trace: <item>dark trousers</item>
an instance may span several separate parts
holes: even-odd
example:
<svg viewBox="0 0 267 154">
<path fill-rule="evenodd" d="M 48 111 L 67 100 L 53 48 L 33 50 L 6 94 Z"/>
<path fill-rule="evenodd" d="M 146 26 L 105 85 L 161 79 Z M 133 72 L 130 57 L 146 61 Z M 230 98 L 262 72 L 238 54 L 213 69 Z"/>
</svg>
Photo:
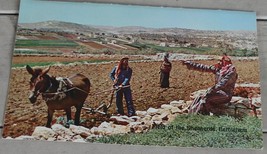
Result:
<svg viewBox="0 0 267 154">
<path fill-rule="evenodd" d="M 132 95 L 131 90 L 128 86 L 128 88 L 124 88 L 119 90 L 119 91 L 116 92 L 116 101 L 117 113 L 121 114 L 122 115 L 124 114 L 123 105 L 123 101 L 122 103 L 123 98 L 123 94 L 124 95 L 126 102 L 127 109 L 128 111 L 128 115 L 130 116 L 135 114 L 135 111 L 132 100 Z"/>
<path fill-rule="evenodd" d="M 169 73 L 165 73 L 161 72 L 160 75 L 160 87 L 163 88 L 169 88 L 169 80 L 170 74 Z"/>
<path fill-rule="evenodd" d="M 227 95 L 224 91 L 220 90 L 215 93 L 209 94 L 206 96 L 206 100 L 205 107 L 206 111 L 211 112 L 215 114 L 223 114 L 224 111 L 226 107 L 225 104 L 226 104 L 231 101 L 232 96 L 228 94 Z"/>
</svg>

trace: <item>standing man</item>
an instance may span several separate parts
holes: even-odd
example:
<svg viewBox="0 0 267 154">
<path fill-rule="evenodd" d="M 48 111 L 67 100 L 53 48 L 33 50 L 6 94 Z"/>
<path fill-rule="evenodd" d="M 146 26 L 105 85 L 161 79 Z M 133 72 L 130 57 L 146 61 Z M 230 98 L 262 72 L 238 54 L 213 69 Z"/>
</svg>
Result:
<svg viewBox="0 0 267 154">
<path fill-rule="evenodd" d="M 132 74 L 132 70 L 129 66 L 128 63 L 128 59 L 130 58 L 125 57 L 121 59 L 118 65 L 113 68 L 110 74 L 110 77 L 113 82 L 113 84 L 114 86 L 119 88 L 116 92 L 116 109 L 118 114 L 120 115 L 124 115 L 123 104 L 122 102 L 123 96 L 124 95 L 128 112 L 128 117 L 133 116 L 135 115 L 135 111 L 134 106 L 132 100 L 132 95 L 130 87 L 130 82 Z"/>
<path fill-rule="evenodd" d="M 211 87 L 209 93 L 206 94 L 206 102 L 201 110 L 201 107 L 200 109 L 203 114 L 209 114 L 209 112 L 211 112 L 217 115 L 220 115 L 224 113 L 225 105 L 226 104 L 231 100 L 235 86 L 236 81 L 238 77 L 235 66 L 233 65 L 231 60 L 227 55 L 223 55 L 221 59 L 217 64 L 213 65 L 206 65 L 197 63 L 190 61 L 182 61 L 183 65 L 186 65 L 188 69 L 193 70 L 195 70 L 203 72 L 209 72 L 214 74 L 215 76 L 215 85 Z"/>
<path fill-rule="evenodd" d="M 170 73 L 172 66 L 171 62 L 168 60 L 169 56 L 169 55 L 170 54 L 166 53 L 164 55 L 164 60 L 160 67 L 160 87 L 163 88 L 169 88 L 169 81 Z"/>
</svg>

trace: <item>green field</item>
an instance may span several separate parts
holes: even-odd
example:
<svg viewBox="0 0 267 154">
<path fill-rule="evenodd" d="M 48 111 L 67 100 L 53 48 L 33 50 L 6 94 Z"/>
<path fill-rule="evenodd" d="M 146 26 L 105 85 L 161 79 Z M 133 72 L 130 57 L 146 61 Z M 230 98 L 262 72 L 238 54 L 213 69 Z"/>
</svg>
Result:
<svg viewBox="0 0 267 154">
<path fill-rule="evenodd" d="M 108 49 L 114 53 L 121 54 L 149 54 L 149 55 L 163 52 L 180 53 L 188 54 L 211 55 L 220 55 L 224 52 L 231 56 L 256 56 L 258 55 L 258 51 L 245 50 L 236 49 L 231 51 L 225 51 L 225 49 L 221 48 L 222 49 L 217 48 L 203 47 L 200 48 L 196 47 L 165 47 L 153 44 L 140 43 L 136 42 L 137 43 L 128 44 L 124 44 L 138 49 L 140 50 L 128 53 L 130 51 L 113 51 L 112 49 Z M 16 40 L 15 44 L 16 48 L 35 47 L 41 47 L 52 48 L 56 47 L 60 48 L 69 47 L 75 48 L 80 46 L 80 45 L 73 41 L 67 40 Z M 86 50 L 85 54 L 86 53 L 98 53 L 100 52 Z M 19 53 L 23 54 L 23 51 Z M 33 55 L 36 52 L 32 52 Z"/>
<path fill-rule="evenodd" d="M 51 62 L 53 61 L 49 62 L 28 62 L 16 64 L 12 64 L 12 67 L 25 67 L 27 65 L 32 66 L 30 67 L 41 66 L 48 66 L 58 64 L 66 65 L 69 64 L 76 62 L 75 63 L 100 63 L 112 61 L 113 60 L 79 60 L 77 61 L 71 61 L 57 62 L 55 61 Z"/>
<path fill-rule="evenodd" d="M 15 54 L 35 54 L 46 55 L 50 54 L 49 55 L 53 54 L 54 55 L 60 55 L 63 53 L 61 52 L 52 52 L 37 50 L 16 50 L 15 48 L 14 53 Z"/>
<path fill-rule="evenodd" d="M 241 120 L 226 116 L 218 117 L 214 116 L 192 115 L 181 115 L 176 118 L 174 122 L 166 126 L 162 125 L 161 126 L 157 126 L 149 132 L 141 134 L 133 134 L 114 135 L 106 137 L 101 138 L 97 141 L 102 143 L 123 144 L 148 145 L 170 146 L 189 147 L 202 147 L 225 148 L 252 148 L 259 149 L 263 147 L 263 143 L 262 124 L 260 119 L 253 117 L 246 117 Z"/>
<path fill-rule="evenodd" d="M 16 40 L 15 45 L 17 47 L 75 47 L 79 46 L 78 44 L 72 41 L 66 40 Z"/>
<path fill-rule="evenodd" d="M 238 49 L 230 50 L 228 51 L 224 48 L 220 48 L 202 47 L 165 47 L 153 44 L 140 43 L 137 42 L 137 43 L 130 44 L 126 44 L 126 45 L 137 48 L 140 50 L 139 53 L 142 53 L 143 51 L 154 54 L 164 52 L 178 53 L 189 54 L 208 55 L 220 55 L 225 52 L 226 53 L 230 56 L 242 56 L 240 57 L 248 56 L 246 57 L 254 56 L 258 56 L 258 52 L 257 50 L 255 51 L 243 49 L 244 50 Z"/>
</svg>

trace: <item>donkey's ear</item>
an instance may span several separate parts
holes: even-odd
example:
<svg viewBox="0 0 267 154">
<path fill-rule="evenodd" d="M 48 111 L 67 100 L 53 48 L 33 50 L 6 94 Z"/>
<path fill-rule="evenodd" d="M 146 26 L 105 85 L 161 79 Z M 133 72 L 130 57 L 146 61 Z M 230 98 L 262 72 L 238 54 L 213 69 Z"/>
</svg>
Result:
<svg viewBox="0 0 267 154">
<path fill-rule="evenodd" d="M 50 69 L 51 66 L 49 66 L 49 67 L 43 70 L 41 74 L 41 76 L 42 76 L 48 73 Z"/>
<path fill-rule="evenodd" d="M 34 75 L 34 70 L 28 65 L 26 65 L 26 70 L 27 70 L 29 74 Z"/>
</svg>

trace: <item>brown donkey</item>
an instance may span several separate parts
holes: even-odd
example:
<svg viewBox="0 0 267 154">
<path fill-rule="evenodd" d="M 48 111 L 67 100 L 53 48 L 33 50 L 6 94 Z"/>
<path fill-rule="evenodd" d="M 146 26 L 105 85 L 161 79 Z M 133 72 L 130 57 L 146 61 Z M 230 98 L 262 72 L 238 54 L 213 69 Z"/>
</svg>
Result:
<svg viewBox="0 0 267 154">
<path fill-rule="evenodd" d="M 35 103 L 40 93 L 48 106 L 48 117 L 46 127 L 51 127 L 51 123 L 54 111 L 57 110 L 65 110 L 67 117 L 67 121 L 71 120 L 71 108 L 73 105 L 76 109 L 74 124 L 79 126 L 80 120 L 80 116 L 81 110 L 90 90 L 90 80 L 82 74 L 76 74 L 71 77 L 67 78 L 64 86 L 66 89 L 63 91 L 61 91 L 60 85 L 62 81 L 58 80 L 54 77 L 50 77 L 47 73 L 50 71 L 50 67 L 43 70 L 41 69 L 33 69 L 27 64 L 26 69 L 32 76 L 30 80 L 30 92 L 29 99 L 31 103 Z"/>
</svg>

